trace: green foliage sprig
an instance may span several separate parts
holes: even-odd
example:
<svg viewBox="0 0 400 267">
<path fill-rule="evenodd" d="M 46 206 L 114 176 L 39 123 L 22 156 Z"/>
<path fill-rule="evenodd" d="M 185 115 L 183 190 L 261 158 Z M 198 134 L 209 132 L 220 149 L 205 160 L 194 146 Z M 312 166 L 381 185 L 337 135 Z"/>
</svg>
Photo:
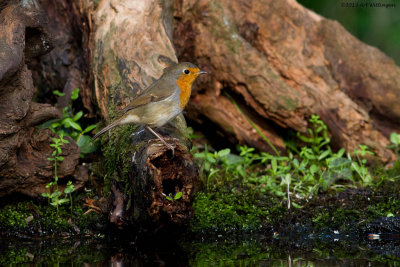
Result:
<svg viewBox="0 0 400 267">
<path fill-rule="evenodd" d="M 183 194 L 182 192 L 178 192 L 173 196 L 172 197 L 172 193 L 170 193 L 167 195 L 163 193 L 163 194 L 167 200 L 171 201 L 171 202 L 181 199 Z"/>
<path fill-rule="evenodd" d="M 54 148 L 52 153 L 52 157 L 46 159 L 53 162 L 54 172 L 54 180 L 46 185 L 50 192 L 42 193 L 42 197 L 48 198 L 51 205 L 56 207 L 58 212 L 58 206 L 63 204 L 69 202 L 69 198 L 61 198 L 62 193 L 59 191 L 58 184 L 58 164 L 64 160 L 64 157 L 61 156 L 62 152 L 62 148 L 63 144 L 69 143 L 69 141 L 65 139 L 63 134 L 60 134 L 58 138 L 52 138 L 53 142 L 50 146 Z M 71 181 L 69 181 L 65 190 L 64 190 L 66 194 L 71 194 L 75 189 L 75 188 Z M 71 199 L 71 211 L 72 209 L 72 197 Z"/>
<path fill-rule="evenodd" d="M 399 159 L 400 155 L 400 134 L 393 132 L 392 134 L 391 132 L 390 138 L 391 144 L 387 147 L 393 149 L 394 152 Z"/>
<path fill-rule="evenodd" d="M 74 139 L 81 150 L 81 158 L 83 158 L 85 154 L 94 153 L 97 149 L 91 137 L 87 134 L 96 128 L 96 124 L 90 125 L 85 128 L 82 127 L 79 121 L 83 116 L 85 114 L 81 111 L 76 112 L 75 114 L 72 108 L 72 102 L 79 98 L 79 88 L 77 88 L 72 91 L 69 105 L 63 108 L 62 113 L 62 119 L 51 120 L 43 124 L 42 124 L 41 128 L 50 128 L 54 132 L 60 135 L 69 136 Z M 65 94 L 56 90 L 52 92 L 58 96 L 64 96 Z"/>
</svg>

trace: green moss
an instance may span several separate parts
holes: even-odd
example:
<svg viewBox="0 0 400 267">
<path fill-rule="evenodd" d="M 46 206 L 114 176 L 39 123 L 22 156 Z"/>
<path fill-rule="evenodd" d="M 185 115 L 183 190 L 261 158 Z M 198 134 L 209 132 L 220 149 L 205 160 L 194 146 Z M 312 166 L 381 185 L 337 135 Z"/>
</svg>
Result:
<svg viewBox="0 0 400 267">
<path fill-rule="evenodd" d="M 28 223 L 28 217 L 32 216 L 32 213 L 26 203 L 18 203 L 18 204 L 14 206 L 12 205 L 8 205 L 4 207 L 0 210 L 0 225 L 4 226 L 5 227 L 26 227 Z"/>
<path fill-rule="evenodd" d="M 138 147 L 132 145 L 131 136 L 135 131 L 136 126 L 132 125 L 124 125 L 126 126 L 117 127 L 112 130 L 110 134 L 110 139 L 106 134 L 103 138 L 102 149 L 103 154 L 105 158 L 105 162 L 104 167 L 105 173 L 104 177 L 106 186 L 110 184 L 111 179 L 114 179 L 119 182 L 129 185 L 129 174 L 131 170 L 131 165 L 130 161 L 132 156 Z"/>
<path fill-rule="evenodd" d="M 353 230 L 357 227 L 362 227 L 378 217 L 398 216 L 400 212 L 400 201 L 394 192 L 399 189 L 397 183 L 392 183 L 390 182 L 375 189 L 371 188 L 363 191 L 356 192 L 356 196 L 353 196 L 354 192 L 350 191 L 347 194 L 343 193 L 334 197 L 329 198 L 327 201 L 322 199 L 315 199 L 313 202 L 321 208 L 308 207 L 302 210 L 306 213 L 312 212 L 312 225 L 314 229 L 322 230 L 327 228 L 348 231 Z M 306 223 L 308 218 L 303 218 L 302 223 Z M 388 187 L 392 188 L 389 190 L 386 188 Z"/>
<path fill-rule="evenodd" d="M 105 223 L 106 219 L 93 212 L 86 215 L 84 215 L 86 209 L 82 208 L 78 203 L 75 203 L 72 212 L 70 211 L 69 207 L 60 206 L 58 212 L 53 206 L 36 204 L 31 201 L 26 201 L 7 205 L 0 209 L 0 234 L 8 236 L 17 236 L 21 235 L 36 236 L 75 234 L 89 232 L 93 230 L 91 226 L 97 223 Z"/>
<path fill-rule="evenodd" d="M 196 195 L 193 207 L 194 207 L 195 213 L 191 225 L 193 231 L 228 231 L 250 231 L 259 229 L 264 224 L 268 222 L 270 218 L 270 212 L 265 206 L 261 206 L 259 199 L 250 192 L 240 193 L 221 193 L 223 192 L 207 193 L 201 192 Z"/>
<path fill-rule="evenodd" d="M 391 196 L 385 201 L 381 202 L 368 206 L 367 210 L 369 214 L 371 217 L 386 216 L 398 216 L 400 212 L 400 201 L 397 197 Z"/>
</svg>

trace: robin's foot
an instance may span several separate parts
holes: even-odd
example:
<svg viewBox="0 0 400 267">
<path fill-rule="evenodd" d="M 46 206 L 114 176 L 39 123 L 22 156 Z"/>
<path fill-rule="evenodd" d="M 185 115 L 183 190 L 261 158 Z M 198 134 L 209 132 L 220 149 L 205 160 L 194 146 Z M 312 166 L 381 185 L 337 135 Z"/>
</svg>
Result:
<svg viewBox="0 0 400 267">
<path fill-rule="evenodd" d="M 152 129 L 148 126 L 146 126 L 146 130 L 147 129 L 152 133 L 166 146 L 171 149 L 172 153 L 172 156 L 174 156 L 174 147 L 166 142 L 163 138 Z"/>
</svg>

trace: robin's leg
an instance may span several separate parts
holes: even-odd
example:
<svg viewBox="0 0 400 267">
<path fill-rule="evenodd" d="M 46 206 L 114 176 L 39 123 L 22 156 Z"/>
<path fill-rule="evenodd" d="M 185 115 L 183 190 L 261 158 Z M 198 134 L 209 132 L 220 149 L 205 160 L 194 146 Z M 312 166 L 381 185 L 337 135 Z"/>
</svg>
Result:
<svg viewBox="0 0 400 267">
<path fill-rule="evenodd" d="M 174 155 L 174 147 L 166 142 L 163 138 L 152 129 L 148 126 L 146 124 L 146 129 L 147 129 L 152 133 L 159 139 L 169 148 L 172 150 L 172 155 Z"/>
</svg>

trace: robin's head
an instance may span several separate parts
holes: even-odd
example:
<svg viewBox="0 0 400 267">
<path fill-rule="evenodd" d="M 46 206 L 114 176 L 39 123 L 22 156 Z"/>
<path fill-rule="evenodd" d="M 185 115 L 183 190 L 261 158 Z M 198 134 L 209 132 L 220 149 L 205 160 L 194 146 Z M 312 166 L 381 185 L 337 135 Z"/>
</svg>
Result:
<svg viewBox="0 0 400 267">
<path fill-rule="evenodd" d="M 206 72 L 201 70 L 195 65 L 189 62 L 184 62 L 169 67 L 165 69 L 164 70 L 164 75 L 177 81 L 179 80 L 182 82 L 187 83 L 191 85 L 197 77 L 201 74 L 205 74 Z"/>
<path fill-rule="evenodd" d="M 169 78 L 176 82 L 179 87 L 181 91 L 180 96 L 180 105 L 183 109 L 186 105 L 190 97 L 192 85 L 196 78 L 201 74 L 205 74 L 206 72 L 201 70 L 195 65 L 191 63 L 187 62 L 183 62 L 164 69 L 164 75 Z"/>
</svg>

